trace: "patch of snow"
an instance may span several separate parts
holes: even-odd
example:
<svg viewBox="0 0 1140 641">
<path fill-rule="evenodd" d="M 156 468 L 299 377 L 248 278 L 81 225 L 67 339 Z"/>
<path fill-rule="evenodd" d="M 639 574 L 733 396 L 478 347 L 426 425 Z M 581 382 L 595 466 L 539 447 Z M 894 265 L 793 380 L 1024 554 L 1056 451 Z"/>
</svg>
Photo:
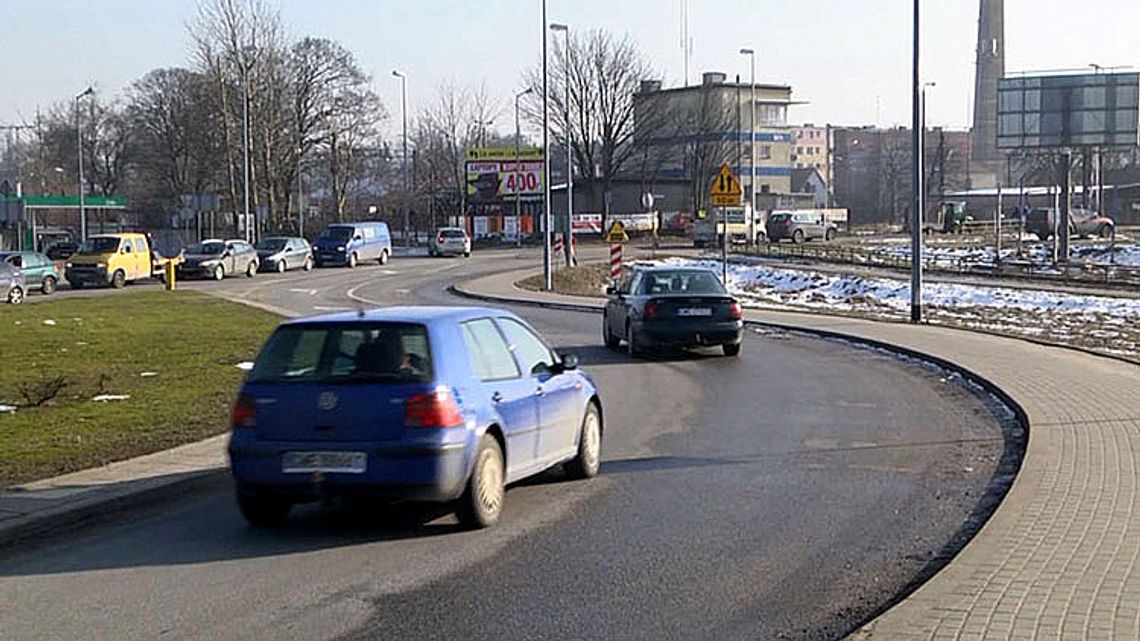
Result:
<svg viewBox="0 0 1140 641">
<path fill-rule="evenodd" d="M 92 401 L 100 402 L 121 401 L 130 399 L 130 395 L 120 395 L 102 394 L 92 398 Z"/>
<path fill-rule="evenodd" d="M 236 364 L 236 367 L 244 371 L 248 371 L 252 370 L 254 363 L 247 361 Z"/>
<path fill-rule="evenodd" d="M 15 406 L 4 404 L 0 404 L 0 413 L 14 413 L 19 409 Z"/>
<path fill-rule="evenodd" d="M 48 326 L 53 326 L 57 325 L 57 321 L 53 319 L 46 319 L 42 321 L 43 325 Z"/>
<path fill-rule="evenodd" d="M 139 373 L 140 378 L 141 377 L 145 377 L 144 378 L 150 377 L 154 377 L 158 376 L 158 372 L 146 371 Z"/>
</svg>

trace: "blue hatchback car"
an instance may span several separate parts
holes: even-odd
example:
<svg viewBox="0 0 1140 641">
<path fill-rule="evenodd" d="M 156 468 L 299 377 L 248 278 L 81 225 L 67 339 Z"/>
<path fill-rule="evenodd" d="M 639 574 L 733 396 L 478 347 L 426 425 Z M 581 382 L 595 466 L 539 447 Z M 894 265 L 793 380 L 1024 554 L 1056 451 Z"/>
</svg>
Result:
<svg viewBox="0 0 1140 641">
<path fill-rule="evenodd" d="M 480 528 L 494 524 L 501 514 L 506 485 L 561 464 L 573 478 L 590 478 L 598 473 L 603 429 L 602 405 L 596 387 L 573 355 L 560 356 L 526 323 L 510 312 L 487 308 L 395 307 L 363 312 L 326 315 L 283 323 L 269 338 L 247 376 L 233 410 L 229 455 L 240 511 L 252 525 L 271 526 L 286 520 L 292 505 L 329 496 L 377 496 L 412 500 L 455 501 L 460 522 Z"/>
</svg>

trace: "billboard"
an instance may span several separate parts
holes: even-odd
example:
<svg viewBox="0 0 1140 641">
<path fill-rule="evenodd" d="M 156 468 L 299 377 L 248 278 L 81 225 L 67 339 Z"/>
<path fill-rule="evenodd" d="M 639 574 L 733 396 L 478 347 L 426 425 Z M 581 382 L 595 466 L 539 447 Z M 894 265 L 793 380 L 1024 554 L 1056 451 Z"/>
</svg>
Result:
<svg viewBox="0 0 1140 641">
<path fill-rule="evenodd" d="M 999 81 L 997 147 L 1002 150 L 1028 150 L 1073 147 L 1102 147 L 1135 146 L 1140 144 L 1140 73 L 1092 74 L 1006 77 Z"/>
<path fill-rule="evenodd" d="M 506 201 L 513 202 L 517 196 L 525 200 L 541 200 L 543 196 L 544 167 L 542 150 L 537 148 L 523 148 L 519 150 L 517 167 L 515 149 L 511 147 L 493 148 L 480 147 L 467 149 L 465 167 L 468 201 L 477 204 L 491 204 Z"/>
</svg>

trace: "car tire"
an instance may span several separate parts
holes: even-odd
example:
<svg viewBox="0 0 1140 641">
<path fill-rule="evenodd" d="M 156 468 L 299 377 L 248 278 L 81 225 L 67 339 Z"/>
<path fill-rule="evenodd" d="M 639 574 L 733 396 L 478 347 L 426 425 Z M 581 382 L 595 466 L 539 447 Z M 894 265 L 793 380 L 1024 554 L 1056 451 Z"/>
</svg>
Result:
<svg viewBox="0 0 1140 641">
<path fill-rule="evenodd" d="M 1099 227 L 1097 235 L 1102 239 L 1109 239 L 1113 236 L 1114 230 L 1114 226 L 1105 224 Z"/>
<path fill-rule="evenodd" d="M 471 256 L 471 252 L 470 251 L 466 251 L 462 254 L 465 258 L 469 258 Z"/>
<path fill-rule="evenodd" d="M 57 290 L 57 282 L 55 277 L 51 276 L 46 276 L 42 282 L 41 287 L 41 292 L 45 295 L 51 295 Z"/>
<path fill-rule="evenodd" d="M 306 258 L 303 268 L 304 271 L 308 272 L 312 270 L 314 266 L 313 259 L 311 258 Z"/>
<path fill-rule="evenodd" d="M 738 356 L 741 350 L 741 344 L 737 343 L 738 344 L 724 344 L 722 347 L 724 355 L 728 357 L 733 357 Z"/>
<path fill-rule="evenodd" d="M 621 339 L 613 334 L 610 329 L 608 317 L 604 315 L 603 317 L 602 332 L 604 344 L 609 350 L 617 349 L 620 345 Z"/>
<path fill-rule="evenodd" d="M 792 240 L 794 244 L 802 244 L 805 240 L 804 232 L 800 229 L 793 231 Z"/>
<path fill-rule="evenodd" d="M 225 270 L 222 265 L 218 265 L 214 268 L 213 277 L 216 281 L 220 281 L 224 280 L 225 276 Z"/>
<path fill-rule="evenodd" d="M 257 265 L 254 261 L 247 264 L 247 268 L 245 271 L 245 276 L 248 278 L 253 278 L 257 272 Z"/>
<path fill-rule="evenodd" d="M 19 286 L 13 286 L 8 292 L 6 299 L 7 304 L 18 305 L 22 303 L 24 298 L 24 290 Z"/>
<path fill-rule="evenodd" d="M 349 255 L 347 263 L 347 268 L 351 269 L 356 267 L 358 263 L 358 255 L 354 252 Z"/>
<path fill-rule="evenodd" d="M 287 268 L 286 261 L 283 259 L 277 263 L 276 269 L 277 273 L 282 274 L 286 272 Z"/>
<path fill-rule="evenodd" d="M 588 479 L 597 476 L 600 468 L 601 443 L 602 435 L 602 424 L 600 412 L 596 404 L 592 400 L 587 405 L 580 430 L 577 454 L 574 459 L 567 462 L 564 466 L 565 471 L 572 479 Z"/>
<path fill-rule="evenodd" d="M 378 262 L 381 266 L 388 264 L 389 260 L 389 255 L 388 250 L 384 249 L 381 252 Z"/>
<path fill-rule="evenodd" d="M 495 438 L 489 434 L 484 434 L 480 439 L 471 473 L 463 494 L 459 500 L 456 511 L 457 518 L 463 525 L 473 528 L 485 528 L 494 525 L 500 518 L 505 498 L 505 467 L 502 452 Z"/>
<path fill-rule="evenodd" d="M 286 521 L 293 505 L 288 501 L 281 499 L 274 499 L 245 494 L 239 492 L 237 501 L 239 510 L 248 523 L 254 527 L 265 528 L 278 527 Z"/>
<path fill-rule="evenodd" d="M 830 242 L 834 240 L 836 236 L 836 232 L 832 229 L 828 229 L 825 234 L 825 241 Z"/>
<path fill-rule="evenodd" d="M 639 356 L 641 352 L 641 348 L 636 338 L 636 334 L 632 327 L 627 324 L 626 331 L 627 351 L 628 357 L 635 358 Z"/>
<path fill-rule="evenodd" d="M 112 276 L 110 283 L 111 287 L 115 289 L 120 289 L 124 287 L 126 282 L 125 272 L 121 269 L 115 271 Z"/>
<path fill-rule="evenodd" d="M 434 258 L 439 256 L 439 253 L 433 248 L 429 248 L 429 257 L 430 257 Z"/>
</svg>

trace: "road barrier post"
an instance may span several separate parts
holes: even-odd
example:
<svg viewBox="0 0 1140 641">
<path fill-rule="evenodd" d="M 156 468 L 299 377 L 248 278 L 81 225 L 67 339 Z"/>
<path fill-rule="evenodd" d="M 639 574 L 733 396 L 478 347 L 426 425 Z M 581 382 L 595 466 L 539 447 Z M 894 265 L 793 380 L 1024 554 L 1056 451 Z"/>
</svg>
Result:
<svg viewBox="0 0 1140 641">
<path fill-rule="evenodd" d="M 165 281 L 164 286 L 167 291 L 174 291 L 176 288 L 176 275 L 175 262 L 172 260 L 168 259 L 164 261 L 164 269 Z"/>
<path fill-rule="evenodd" d="M 612 243 L 610 249 L 610 273 L 611 279 L 616 281 L 620 277 L 622 265 L 622 244 L 618 243 Z"/>
</svg>

